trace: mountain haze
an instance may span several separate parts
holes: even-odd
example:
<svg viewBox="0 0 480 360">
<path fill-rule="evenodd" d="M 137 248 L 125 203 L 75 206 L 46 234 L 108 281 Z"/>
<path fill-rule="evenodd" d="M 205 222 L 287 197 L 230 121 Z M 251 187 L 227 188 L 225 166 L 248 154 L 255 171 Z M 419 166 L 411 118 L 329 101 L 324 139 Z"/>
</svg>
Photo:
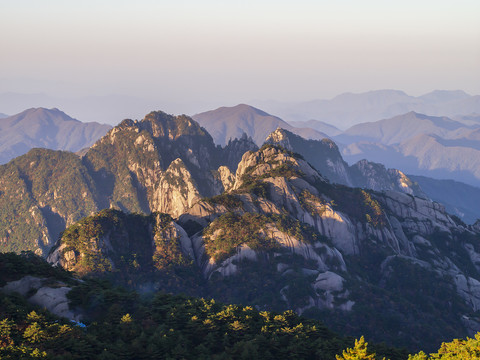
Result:
<svg viewBox="0 0 480 360">
<path fill-rule="evenodd" d="M 447 117 L 428 116 L 414 111 L 388 119 L 355 125 L 334 138 L 340 145 L 345 160 L 351 163 L 363 159 L 384 164 L 388 167 L 394 167 L 406 173 L 425 176 L 440 179 L 451 179 L 467 183 L 474 186 L 480 186 L 480 165 L 479 161 L 480 141 L 480 124 L 473 121 L 467 123 L 453 120 Z M 471 121 L 476 116 L 468 116 Z M 456 117 L 461 120 L 466 117 Z"/>
<path fill-rule="evenodd" d="M 258 101 L 254 105 L 259 106 L 272 114 L 279 116 L 287 121 L 305 121 L 313 119 L 326 122 L 342 129 L 346 129 L 356 124 L 375 121 L 392 117 L 412 111 L 433 116 L 449 116 L 466 115 L 474 113 L 480 113 L 480 95 L 472 96 L 460 90 L 450 91 L 443 91 L 437 90 L 418 97 L 411 96 L 402 91 L 394 90 L 377 90 L 358 94 L 350 93 L 341 94 L 329 100 L 314 100 L 306 102 L 286 104 L 275 102 L 266 102 Z"/>
<path fill-rule="evenodd" d="M 467 127 L 463 124 L 455 121 L 446 117 L 437 117 L 420 114 L 412 111 L 408 113 L 391 118 L 374 122 L 358 124 L 348 129 L 338 136 L 334 138 L 342 143 L 350 143 L 358 141 L 368 141 L 377 142 L 387 145 L 398 144 L 417 135 L 422 134 L 436 135 L 442 137 L 448 136 L 451 132 Z"/>
<path fill-rule="evenodd" d="M 15 115 L 4 118 L 0 120 L 0 163 L 4 163 L 15 157 L 23 154 L 32 148 L 38 147 L 59 150 L 77 151 L 90 146 L 107 132 L 112 126 L 96 123 L 84 123 L 72 118 L 63 112 L 57 109 L 32 108 Z"/>
<path fill-rule="evenodd" d="M 326 134 L 330 137 L 336 136 L 342 132 L 341 130 L 334 126 L 325 122 L 320 121 L 316 120 L 310 120 L 306 121 L 289 121 L 289 124 L 295 127 L 302 128 L 310 128 L 321 132 Z"/>
</svg>

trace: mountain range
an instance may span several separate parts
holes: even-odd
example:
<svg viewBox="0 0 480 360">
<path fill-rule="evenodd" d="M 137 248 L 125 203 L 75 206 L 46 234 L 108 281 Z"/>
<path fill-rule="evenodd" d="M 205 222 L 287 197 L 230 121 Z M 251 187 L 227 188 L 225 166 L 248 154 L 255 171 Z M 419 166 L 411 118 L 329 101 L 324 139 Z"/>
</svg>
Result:
<svg viewBox="0 0 480 360">
<path fill-rule="evenodd" d="M 268 101 L 256 101 L 252 104 L 280 117 L 288 122 L 295 121 L 319 120 L 335 126 L 341 129 L 346 129 L 356 124 L 380 120 L 413 111 L 434 116 L 451 116 L 476 114 L 480 113 L 480 95 L 471 96 L 460 90 L 452 91 L 439 90 L 417 97 L 408 95 L 402 91 L 394 90 L 377 90 L 358 94 L 350 93 L 341 94 L 329 100 L 315 100 L 297 103 L 283 103 Z"/>
<path fill-rule="evenodd" d="M 84 123 L 72 118 L 63 112 L 57 109 L 32 108 L 12 116 L 6 116 L 0 120 L 0 164 L 5 163 L 17 156 L 24 154 L 32 148 L 39 147 L 60 150 L 77 151 L 90 146 L 107 132 L 112 126 L 96 123 Z"/>
<path fill-rule="evenodd" d="M 480 186 L 480 165 L 478 161 L 480 153 L 479 130 L 480 125 L 466 125 L 449 118 L 429 116 L 412 112 L 406 114 L 374 122 L 356 125 L 333 138 L 342 146 L 342 153 L 347 161 L 353 162 L 364 158 L 390 166 L 398 168 L 407 173 L 443 179 L 451 179 L 463 182 L 476 186 Z"/>
<path fill-rule="evenodd" d="M 436 349 L 442 340 L 471 335 L 480 329 L 480 320 L 476 313 L 480 306 L 479 225 L 467 225 L 447 213 L 442 205 L 420 197 L 413 181 L 400 172 L 367 162 L 349 168 L 331 140 L 307 140 L 280 128 L 274 131 L 261 149 L 247 136 L 230 141 L 226 147 L 217 146 L 208 132 L 190 117 L 151 112 L 142 121 L 124 120 L 99 140 L 81 157 L 69 152 L 36 148 L 0 167 L 0 248 L 2 252 L 32 250 L 47 257 L 50 262 L 82 274 L 109 277 L 143 291 L 155 289 L 213 297 L 222 301 L 247 304 L 262 309 L 292 309 L 303 315 L 321 319 L 335 330 L 413 349 Z M 364 186 L 355 188 L 330 181 L 328 176 Z M 368 183 L 378 187 L 369 191 Z"/>
<path fill-rule="evenodd" d="M 0 111 L 10 114 L 15 114 L 32 107 L 41 108 L 60 108 L 68 114 L 75 118 L 85 122 L 96 122 L 116 125 L 119 120 L 127 117 L 134 118 L 141 117 L 151 109 L 165 105 L 160 102 L 149 100 L 132 96 L 120 95 L 113 95 L 97 96 L 93 95 L 76 97 L 67 97 L 57 96 L 41 93 L 24 93 L 6 92 L 0 94 Z"/>
<path fill-rule="evenodd" d="M 338 167 L 333 173 L 322 157 L 318 158 L 323 165 L 316 163 L 316 153 L 326 154 L 326 147 L 337 148 L 335 144 L 322 139 L 323 144 L 331 144 L 323 148 L 319 142 L 310 142 L 315 145 L 298 144 L 294 151 L 304 154 L 317 169 L 331 180 L 345 185 L 372 188 L 389 188 L 386 183 L 395 184 L 395 180 L 388 180 L 387 168 L 377 165 L 383 164 L 390 168 L 398 169 L 403 173 L 432 177 L 430 181 L 423 182 L 424 194 L 416 191 L 417 195 L 424 196 L 428 193 L 435 193 L 435 200 L 441 202 L 453 213 L 469 223 L 473 223 L 480 215 L 476 206 L 465 207 L 463 203 L 464 195 L 471 190 L 473 198 L 480 183 L 477 178 L 479 169 L 477 152 L 480 148 L 477 141 L 480 123 L 476 123 L 477 116 L 460 116 L 455 120 L 445 117 L 426 116 L 412 111 L 392 118 L 356 125 L 343 132 L 335 128 L 313 120 L 306 122 L 292 123 L 324 130 L 338 143 L 343 157 L 352 165 L 351 169 L 338 153 L 329 160 Z M 263 135 L 275 131 L 276 127 L 286 125 L 280 119 L 247 105 L 239 105 L 231 108 L 226 107 L 200 114 L 202 124 L 217 135 L 216 142 L 221 144 L 229 137 L 239 136 L 244 133 L 248 136 Z M 442 198 L 442 192 L 438 190 L 442 185 L 446 186 L 446 182 L 437 182 L 435 187 L 433 179 L 455 179 L 459 185 L 464 185 L 458 197 Z M 359 168 L 382 171 L 382 176 L 370 174 L 369 179 L 379 179 L 384 182 L 382 187 L 354 178 Z M 258 136 L 257 145 L 261 145 L 264 139 Z M 464 182 L 477 187 L 467 186 L 458 182 Z M 445 194 L 450 193 L 452 189 L 445 189 Z M 373 167 L 372 162 L 378 164 Z"/>
</svg>

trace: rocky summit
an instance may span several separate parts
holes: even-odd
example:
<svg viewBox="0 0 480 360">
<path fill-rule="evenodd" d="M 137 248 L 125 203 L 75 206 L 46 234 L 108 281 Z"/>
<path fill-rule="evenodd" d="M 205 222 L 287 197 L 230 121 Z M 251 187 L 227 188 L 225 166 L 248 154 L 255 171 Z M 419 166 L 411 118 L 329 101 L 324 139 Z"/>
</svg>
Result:
<svg viewBox="0 0 480 360">
<path fill-rule="evenodd" d="M 480 320 L 475 312 L 480 308 L 480 225 L 468 226 L 446 212 L 443 206 L 426 198 L 403 173 L 363 161 L 349 168 L 344 162 L 332 140 L 309 142 L 280 129 L 270 135 L 266 144 L 259 149 L 246 137 L 231 142 L 224 148 L 215 146 L 209 134 L 189 117 L 153 112 L 140 121 L 125 120 L 100 140 L 81 159 L 71 153 L 35 150 L 0 167 L 2 190 L 19 180 L 22 186 L 1 193 L 2 213 L 0 233 L 3 249 L 25 250 L 32 249 L 44 254 L 51 263 L 82 274 L 106 276 L 142 291 L 154 289 L 212 297 L 223 301 L 247 304 L 262 310 L 293 310 L 302 315 L 321 319 L 334 329 L 353 335 L 363 334 L 374 341 L 384 341 L 414 349 L 437 348 L 439 340 L 470 335 L 480 330 Z M 21 215 L 26 221 L 14 220 Z M 57 242 L 54 234 L 61 234 Z"/>
</svg>

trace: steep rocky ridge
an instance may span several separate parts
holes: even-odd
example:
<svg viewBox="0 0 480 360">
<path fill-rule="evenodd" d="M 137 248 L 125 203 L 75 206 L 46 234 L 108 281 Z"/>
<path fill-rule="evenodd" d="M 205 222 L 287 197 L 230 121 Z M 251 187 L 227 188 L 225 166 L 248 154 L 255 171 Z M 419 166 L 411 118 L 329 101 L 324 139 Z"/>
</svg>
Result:
<svg viewBox="0 0 480 360">
<path fill-rule="evenodd" d="M 278 295 L 286 305 L 301 313 L 312 315 L 318 312 L 329 319 L 332 327 L 348 317 L 352 327 L 382 339 L 381 333 L 361 323 L 367 309 L 387 317 L 384 321 L 374 320 L 379 328 L 394 328 L 406 342 L 412 341 L 401 327 L 406 326 L 422 333 L 425 338 L 433 339 L 433 333 L 476 332 L 480 326 L 475 314 L 480 294 L 476 285 L 480 275 L 477 263 L 479 234 L 476 229 L 457 222 L 448 215 L 439 203 L 390 190 L 382 193 L 350 188 L 329 183 L 305 161 L 280 149 L 268 146 L 255 153 L 246 153 L 238 167 L 235 186 L 230 194 L 193 207 L 178 220 L 183 225 L 195 221 L 204 230 L 191 235 L 197 261 L 205 277 L 215 281 L 222 278 L 232 287 L 240 279 L 250 284 L 254 281 L 241 274 L 257 275 L 257 262 L 276 274 Z M 443 325 L 427 332 L 418 324 L 428 319 Z M 449 294 L 452 303 L 447 305 L 438 298 L 438 293 Z M 425 305 L 437 307 L 436 311 L 426 310 Z M 442 311 L 450 312 L 450 316 L 440 315 Z M 229 276 L 237 279 L 228 282 Z M 418 323 L 411 318 L 418 317 Z"/>
<path fill-rule="evenodd" d="M 234 172 L 244 151 L 258 149 L 249 137 L 233 140 L 223 149 L 215 145 L 209 134 L 189 117 L 168 115 L 161 112 L 151 112 L 142 121 L 125 120 L 110 131 L 79 158 L 73 153 L 36 149 L 0 167 L 0 203 L 2 207 L 0 219 L 0 250 L 7 251 L 33 250 L 45 256 L 65 227 L 86 216 L 104 208 L 115 208 L 130 212 L 148 213 L 158 211 L 178 216 L 203 197 L 219 194 L 233 181 L 226 168 Z"/>
<path fill-rule="evenodd" d="M 313 140 L 306 140 L 286 130 L 279 128 L 267 138 L 266 143 L 275 144 L 282 146 L 290 150 L 300 154 L 323 175 L 333 182 L 345 185 L 366 188 L 379 191 L 386 190 L 394 190 L 418 196 L 426 197 L 420 187 L 412 181 L 402 172 L 396 169 L 387 169 L 382 164 L 370 162 L 366 160 L 361 160 L 351 166 L 344 161 L 337 145 L 331 139 Z"/>
<path fill-rule="evenodd" d="M 279 146 L 265 145 L 259 151 L 245 153 L 237 169 L 232 189 L 219 195 L 198 201 L 174 222 L 171 218 L 167 222 L 173 231 L 165 239 L 176 239 L 177 258 L 190 259 L 195 267 L 183 260 L 175 264 L 203 277 L 202 292 L 222 300 L 249 303 L 258 307 L 279 309 L 292 308 L 305 315 L 321 318 L 337 330 L 348 320 L 350 334 L 367 334 L 371 339 L 393 341 L 386 334 L 394 334 L 396 344 L 419 347 L 418 338 L 434 347 L 440 339 L 468 334 L 480 330 L 480 321 L 475 313 L 480 305 L 479 279 L 480 237 L 477 228 L 459 223 L 445 212 L 443 206 L 429 200 L 394 191 L 377 192 L 330 183 L 300 156 Z M 123 235 L 113 236 L 117 222 L 110 221 L 110 230 L 77 236 L 69 228 L 49 260 L 65 265 L 68 259 L 74 259 L 69 268 L 76 268 L 86 256 L 82 246 L 90 246 L 109 263 L 117 266 L 115 239 L 122 239 Z M 149 234 L 146 238 L 145 257 L 139 257 L 139 268 L 153 262 L 156 244 Z M 78 241 L 72 257 L 69 241 Z M 85 226 L 78 224 L 78 231 L 83 234 Z M 134 246 L 137 241 L 120 241 Z M 114 271 L 112 267 L 100 271 Z M 161 278 L 150 280 L 158 283 Z"/>
<path fill-rule="evenodd" d="M 7 164 L 0 167 L 0 241 L 1 251 L 9 251 L 36 250 L 37 253 L 46 254 L 64 228 L 95 211 L 99 210 L 97 199 L 98 190 L 95 183 L 81 160 L 73 153 L 43 149 L 33 149 L 26 155 L 17 158 Z"/>
</svg>

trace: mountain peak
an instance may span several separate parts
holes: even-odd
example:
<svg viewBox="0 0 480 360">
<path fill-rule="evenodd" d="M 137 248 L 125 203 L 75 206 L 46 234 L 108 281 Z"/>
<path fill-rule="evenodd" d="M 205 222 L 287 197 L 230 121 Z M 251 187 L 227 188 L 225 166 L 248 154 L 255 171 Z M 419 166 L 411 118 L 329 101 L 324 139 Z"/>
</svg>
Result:
<svg viewBox="0 0 480 360">
<path fill-rule="evenodd" d="M 36 108 L 30 108 L 10 117 L 20 120 L 27 119 L 30 121 L 36 121 L 48 119 L 53 119 L 63 121 L 70 121 L 81 122 L 73 118 L 57 108 L 53 108 L 49 109 L 41 107 Z"/>
<path fill-rule="evenodd" d="M 176 116 L 168 114 L 162 111 L 153 111 L 146 115 L 144 119 L 139 124 L 140 128 L 144 129 L 152 133 L 153 137 L 167 137 L 173 141 L 181 136 L 208 136 L 208 133 L 195 121 L 191 118 L 185 115 L 180 115 Z"/>
</svg>

